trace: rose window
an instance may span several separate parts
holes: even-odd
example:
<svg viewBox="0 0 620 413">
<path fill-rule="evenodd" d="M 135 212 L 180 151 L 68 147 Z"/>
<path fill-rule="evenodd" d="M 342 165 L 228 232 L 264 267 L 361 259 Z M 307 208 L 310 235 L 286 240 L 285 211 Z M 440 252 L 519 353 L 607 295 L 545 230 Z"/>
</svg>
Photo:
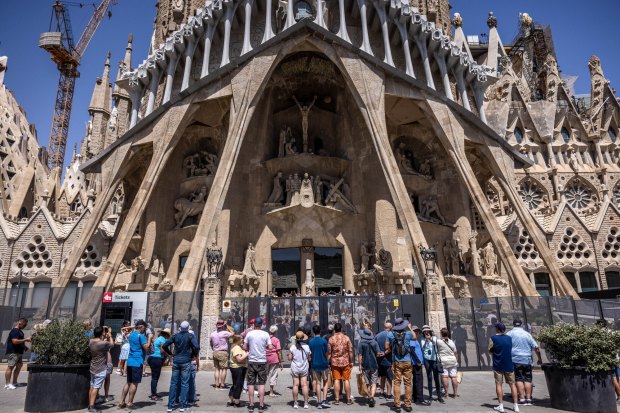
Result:
<svg viewBox="0 0 620 413">
<path fill-rule="evenodd" d="M 574 181 L 569 184 L 566 190 L 566 198 L 569 204 L 572 207 L 576 209 L 584 209 L 588 207 L 591 203 L 593 197 L 591 191 L 582 183 L 578 181 Z"/>
<path fill-rule="evenodd" d="M 530 210 L 534 210 L 540 207 L 543 199 L 543 192 L 539 186 L 535 183 L 531 181 L 527 180 L 522 183 L 519 187 L 518 191 L 523 201 L 527 206 Z"/>
</svg>

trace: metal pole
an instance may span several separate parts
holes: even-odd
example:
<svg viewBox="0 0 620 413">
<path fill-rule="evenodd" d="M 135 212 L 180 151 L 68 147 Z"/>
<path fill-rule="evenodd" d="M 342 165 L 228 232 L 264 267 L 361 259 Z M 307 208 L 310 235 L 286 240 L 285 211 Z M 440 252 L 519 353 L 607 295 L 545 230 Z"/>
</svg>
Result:
<svg viewBox="0 0 620 413">
<path fill-rule="evenodd" d="M 477 325 L 476 326 L 475 310 L 473 302 L 473 298 L 469 297 L 470 302 L 470 306 L 472 319 L 472 324 L 474 337 L 475 347 L 476 345 L 477 362 L 479 370 L 482 370 L 482 367 L 480 363 L 482 356 L 480 352 L 480 346 L 478 342 Z"/>
<path fill-rule="evenodd" d="M 523 321 L 525 328 L 526 331 L 528 331 L 528 327 L 527 329 L 528 324 L 527 313 L 525 307 L 525 300 L 523 296 L 521 296 L 520 299 L 522 309 Z"/>
<path fill-rule="evenodd" d="M 574 301 L 573 297 L 569 297 L 571 301 L 575 325 L 578 325 L 579 323 L 575 301 Z"/>
<path fill-rule="evenodd" d="M 496 310 L 497 316 L 497 322 L 502 323 L 501 315 L 501 311 L 499 302 L 499 298 L 497 297 L 495 297 Z"/>
<path fill-rule="evenodd" d="M 600 315 L 600 319 L 604 319 L 604 313 L 603 309 L 602 302 L 599 298 L 598 300 L 598 304 Z"/>
</svg>

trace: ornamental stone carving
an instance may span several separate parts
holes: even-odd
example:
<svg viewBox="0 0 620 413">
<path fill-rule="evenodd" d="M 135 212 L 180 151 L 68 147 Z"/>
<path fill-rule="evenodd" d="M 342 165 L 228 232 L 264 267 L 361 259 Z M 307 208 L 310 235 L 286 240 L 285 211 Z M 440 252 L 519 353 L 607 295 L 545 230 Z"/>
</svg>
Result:
<svg viewBox="0 0 620 413">
<path fill-rule="evenodd" d="M 530 179 L 525 179 L 527 180 L 522 181 L 518 188 L 518 191 L 521 198 L 530 210 L 537 210 L 542 204 L 544 195 L 543 191 L 539 185 L 535 182 Z"/>
<path fill-rule="evenodd" d="M 206 186 L 204 186 L 198 191 L 192 192 L 186 197 L 182 197 L 177 199 L 174 204 L 175 211 L 177 211 L 174 216 L 176 223 L 175 229 L 180 229 L 183 225 L 186 219 L 190 217 L 195 217 L 201 215 L 205 205 L 208 190 Z"/>
<path fill-rule="evenodd" d="M 446 225 L 446 221 L 440 211 L 437 198 L 435 195 L 430 195 L 424 199 L 420 200 L 420 211 L 418 215 L 418 218 L 424 221 L 445 225 Z"/>
<path fill-rule="evenodd" d="M 183 164 L 187 177 L 206 176 L 214 175 L 216 171 L 218 163 L 218 156 L 205 151 L 201 151 L 185 158 Z"/>
<path fill-rule="evenodd" d="M 546 75 L 546 100 L 549 102 L 555 102 L 557 99 L 558 89 L 562 82 L 559 73 L 557 62 L 555 58 L 552 54 L 549 54 L 546 59 L 545 63 Z"/>
<path fill-rule="evenodd" d="M 480 253 L 482 273 L 484 277 L 498 277 L 498 270 L 497 265 L 498 263 L 496 254 L 493 245 L 489 241 L 485 247 L 481 249 Z"/>
</svg>

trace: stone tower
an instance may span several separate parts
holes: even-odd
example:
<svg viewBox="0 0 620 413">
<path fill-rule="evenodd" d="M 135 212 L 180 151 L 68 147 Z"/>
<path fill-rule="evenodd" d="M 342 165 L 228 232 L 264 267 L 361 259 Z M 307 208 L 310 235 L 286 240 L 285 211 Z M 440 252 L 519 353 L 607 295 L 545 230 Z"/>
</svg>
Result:
<svg viewBox="0 0 620 413">
<path fill-rule="evenodd" d="M 193 15 L 198 8 L 204 7 L 206 1 L 202 0 L 159 0 L 157 3 L 157 12 L 154 25 L 154 31 L 153 46 L 156 48 L 173 32 L 179 28 L 180 24 L 184 23 L 189 16 Z"/>
<path fill-rule="evenodd" d="M 119 87 L 115 84 L 112 95 L 113 101 L 113 107 L 110 119 L 109 130 L 106 136 L 105 146 L 107 146 L 117 139 L 118 136 L 122 136 L 128 128 L 129 111 L 130 103 L 129 95 L 125 89 Z M 124 72 L 132 70 L 131 64 L 132 56 L 132 47 L 133 37 L 131 33 L 128 38 L 128 43 L 126 49 L 124 59 L 119 64 L 116 80 L 119 80 Z"/>
<path fill-rule="evenodd" d="M 111 55 L 108 51 L 103 73 L 101 78 L 97 78 L 89 106 L 88 111 L 90 117 L 87 130 L 88 148 L 87 158 L 95 155 L 105 147 L 105 138 L 111 111 L 111 99 L 112 89 L 110 81 L 110 59 Z"/>
<path fill-rule="evenodd" d="M 452 30 L 450 11 L 451 7 L 448 0 L 415 0 L 413 4 L 417 3 L 420 13 L 426 15 L 429 21 L 435 22 L 437 26 L 441 27 L 445 33 L 451 36 Z"/>
</svg>

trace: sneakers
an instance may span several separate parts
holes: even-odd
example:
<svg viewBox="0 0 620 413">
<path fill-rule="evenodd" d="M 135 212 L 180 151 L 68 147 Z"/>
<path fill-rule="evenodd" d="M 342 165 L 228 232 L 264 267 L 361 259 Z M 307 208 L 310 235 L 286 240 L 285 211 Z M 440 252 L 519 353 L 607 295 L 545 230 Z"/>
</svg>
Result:
<svg viewBox="0 0 620 413">
<path fill-rule="evenodd" d="M 323 409 L 323 408 L 322 404 L 317 404 L 317 409 Z"/>
<path fill-rule="evenodd" d="M 294 409 L 298 409 L 299 407 L 298 402 L 294 402 L 293 407 Z"/>
<path fill-rule="evenodd" d="M 518 402 L 520 403 L 518 404 L 522 404 L 528 406 L 532 406 L 533 404 L 531 399 L 527 399 L 526 398 L 525 403 Z"/>
<path fill-rule="evenodd" d="M 87 412 L 90 413 L 100 413 L 101 411 L 97 409 L 93 406 L 89 407 L 88 406 Z"/>
<path fill-rule="evenodd" d="M 503 405 L 500 405 L 496 406 L 492 409 L 498 412 L 503 413 L 505 412 Z"/>
<path fill-rule="evenodd" d="M 327 408 L 331 408 L 331 405 L 329 401 L 325 400 L 321 403 L 322 408 L 327 409 Z"/>
<path fill-rule="evenodd" d="M 303 408 L 307 410 L 308 408 L 309 410 L 309 404 L 308 403 L 304 403 L 304 407 Z"/>
<path fill-rule="evenodd" d="M 519 408 L 518 404 L 515 403 L 513 407 L 513 411 L 515 412 L 519 412 L 520 411 Z"/>
<path fill-rule="evenodd" d="M 181 408 L 180 407 L 179 412 L 185 412 L 186 409 L 185 408 Z"/>
<path fill-rule="evenodd" d="M 412 412 L 412 407 L 410 406 L 405 406 L 403 409 L 405 412 L 410 413 Z"/>
<path fill-rule="evenodd" d="M 375 404 L 375 400 L 372 398 L 370 398 L 368 402 L 368 404 L 370 408 L 374 408 Z"/>
<path fill-rule="evenodd" d="M 17 387 L 12 384 L 8 384 L 10 385 L 6 385 L 5 384 L 4 389 L 13 390 L 17 388 Z"/>
<path fill-rule="evenodd" d="M 167 412 L 173 412 L 174 409 L 172 408 L 167 408 Z"/>
</svg>

